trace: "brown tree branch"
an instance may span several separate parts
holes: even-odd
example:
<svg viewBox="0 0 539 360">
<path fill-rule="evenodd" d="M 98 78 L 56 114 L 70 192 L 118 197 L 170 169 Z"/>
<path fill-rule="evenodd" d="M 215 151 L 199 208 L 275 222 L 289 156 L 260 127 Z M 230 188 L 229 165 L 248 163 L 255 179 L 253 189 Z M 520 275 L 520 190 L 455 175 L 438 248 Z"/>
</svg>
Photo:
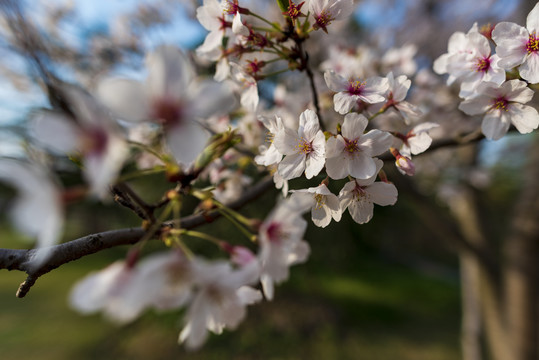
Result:
<svg viewBox="0 0 539 360">
<path fill-rule="evenodd" d="M 122 245 L 136 244 L 146 233 L 142 228 L 127 228 L 97 233 L 51 247 L 48 259 L 38 267 L 33 266 L 33 260 L 36 254 L 36 249 L 26 250 L 0 249 L 0 269 L 15 270 L 26 272 L 28 276 L 18 289 L 16 296 L 21 298 L 25 296 L 39 277 L 67 263 L 85 256 L 110 248 Z M 233 209 L 238 209 L 259 197 L 273 186 L 273 181 L 271 177 L 266 177 L 245 192 L 241 198 L 227 205 Z M 185 229 L 191 229 L 212 221 L 221 216 L 218 211 L 214 210 L 207 213 L 193 215 L 185 217 L 180 220 L 181 227 Z M 169 222 L 162 225 L 169 226 Z"/>
</svg>

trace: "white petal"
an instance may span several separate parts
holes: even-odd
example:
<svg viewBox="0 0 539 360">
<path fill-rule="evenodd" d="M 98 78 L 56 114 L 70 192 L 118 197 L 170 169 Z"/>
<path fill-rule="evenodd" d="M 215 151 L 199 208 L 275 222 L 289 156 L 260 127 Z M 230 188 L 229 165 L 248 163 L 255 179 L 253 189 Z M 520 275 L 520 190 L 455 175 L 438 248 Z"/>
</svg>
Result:
<svg viewBox="0 0 539 360">
<path fill-rule="evenodd" d="M 378 205 L 385 206 L 389 205 L 393 205 L 396 203 L 398 194 L 396 187 L 392 184 L 387 183 L 383 182 L 375 182 L 365 188 L 366 193 L 369 194 L 371 200 Z"/>
<path fill-rule="evenodd" d="M 148 119 L 149 115 L 149 105 L 147 93 L 143 85 L 137 81 L 125 79 L 105 79 L 98 84 L 97 91 L 98 98 L 117 115 L 125 120 L 132 121 L 140 121 Z"/>
<path fill-rule="evenodd" d="M 535 32 L 538 36 L 539 34 L 539 3 L 537 3 L 527 16 L 527 19 L 526 26 L 530 33 Z"/>
<path fill-rule="evenodd" d="M 77 145 L 79 145 L 80 131 L 72 119 L 69 118 L 60 113 L 49 111 L 40 111 L 35 114 L 30 121 L 30 128 L 38 143 L 41 143 L 48 148 L 59 153 L 72 153 L 77 149 Z"/>
<path fill-rule="evenodd" d="M 351 95 L 345 92 L 340 92 L 336 94 L 335 94 L 333 98 L 334 104 L 334 110 L 337 112 L 341 114 L 345 114 L 349 112 L 357 102 L 359 98 L 358 96 Z"/>
<path fill-rule="evenodd" d="M 301 176 L 301 175 L 305 169 L 306 164 L 305 159 L 305 155 L 300 153 L 286 155 L 284 159 L 279 163 L 278 170 L 280 174 L 285 180 L 289 180 Z"/>
<path fill-rule="evenodd" d="M 539 115 L 536 109 L 530 106 L 514 103 L 516 104 L 511 104 L 509 112 L 511 113 L 511 121 L 513 124 L 521 134 L 529 133 L 535 129 L 537 129 L 539 124 Z"/>
<path fill-rule="evenodd" d="M 522 78 L 526 80 L 531 84 L 535 84 L 539 83 L 539 52 L 534 52 L 529 55 L 524 63 L 520 66 L 519 71 Z"/>
<path fill-rule="evenodd" d="M 351 113 L 346 115 L 341 129 L 342 136 L 347 139 L 352 140 L 358 138 L 362 136 L 368 124 L 367 118 L 363 115 L 355 113 Z"/>
<path fill-rule="evenodd" d="M 511 123 L 502 120 L 499 110 L 487 113 L 483 119 L 481 127 L 483 133 L 487 139 L 493 140 L 497 140 L 504 136 L 507 132 Z"/>
<path fill-rule="evenodd" d="M 149 72 L 147 81 L 149 92 L 153 98 L 171 98 L 176 99 L 181 97 L 186 92 L 187 86 L 194 77 L 194 70 L 185 55 L 177 48 L 173 46 L 160 46 L 146 56 L 146 66 Z"/>
<path fill-rule="evenodd" d="M 360 200 L 355 200 L 348 206 L 348 210 L 354 221 L 359 224 L 363 224 L 369 222 L 373 215 L 373 209 L 374 207 L 372 202 L 362 199 Z"/>
<path fill-rule="evenodd" d="M 181 164 L 186 166 L 192 163 L 205 147 L 210 135 L 202 126 L 195 121 L 185 120 L 178 125 L 167 129 L 166 136 L 167 145 L 177 161 Z"/>
<path fill-rule="evenodd" d="M 376 174 L 376 165 L 374 161 L 371 157 L 361 153 L 355 155 L 353 159 L 348 163 L 348 169 L 351 176 L 360 179 L 367 179 L 371 177 Z"/>
</svg>

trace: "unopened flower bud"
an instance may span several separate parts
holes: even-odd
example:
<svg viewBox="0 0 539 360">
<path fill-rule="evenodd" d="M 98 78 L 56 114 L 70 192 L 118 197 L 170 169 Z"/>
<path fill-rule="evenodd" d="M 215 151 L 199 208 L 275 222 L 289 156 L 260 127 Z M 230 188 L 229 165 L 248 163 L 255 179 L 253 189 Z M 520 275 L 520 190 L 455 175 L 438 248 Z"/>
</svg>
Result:
<svg viewBox="0 0 539 360">
<path fill-rule="evenodd" d="M 395 164 L 396 164 L 398 170 L 404 175 L 413 176 L 415 173 L 415 166 L 411 159 L 407 157 L 400 155 L 399 155 L 396 160 Z"/>
</svg>

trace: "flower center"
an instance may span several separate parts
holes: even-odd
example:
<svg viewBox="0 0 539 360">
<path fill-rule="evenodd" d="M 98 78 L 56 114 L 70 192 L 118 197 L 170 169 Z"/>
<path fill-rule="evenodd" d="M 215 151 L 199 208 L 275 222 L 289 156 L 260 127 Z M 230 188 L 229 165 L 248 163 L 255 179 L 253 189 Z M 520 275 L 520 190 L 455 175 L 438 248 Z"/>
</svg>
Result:
<svg viewBox="0 0 539 360">
<path fill-rule="evenodd" d="M 500 97 L 495 100 L 493 107 L 493 109 L 508 111 L 508 103 L 509 103 L 504 97 Z"/>
<path fill-rule="evenodd" d="M 357 143 L 358 143 L 358 138 L 351 140 L 343 137 L 344 141 L 345 141 L 345 145 L 344 150 L 351 154 L 352 154 L 356 152 L 359 152 L 360 150 Z"/>
<path fill-rule="evenodd" d="M 290 1 L 289 8 L 287 12 L 285 12 L 283 13 L 287 15 L 293 20 L 297 18 L 301 15 L 301 8 L 305 2 L 299 3 L 301 4 L 296 5 Z"/>
<path fill-rule="evenodd" d="M 152 117 L 164 126 L 170 126 L 175 124 L 179 122 L 181 118 L 181 107 L 180 102 L 165 98 L 161 99 L 156 99 L 153 104 Z"/>
<path fill-rule="evenodd" d="M 316 24 L 314 25 L 315 29 L 321 28 L 322 29 L 326 32 L 327 32 L 327 27 L 334 19 L 329 11 L 325 10 L 324 10 L 319 14 L 314 16 Z"/>
<path fill-rule="evenodd" d="M 312 143 L 302 138 L 298 144 L 296 145 L 296 149 L 298 153 L 302 153 L 306 155 L 314 151 Z"/>
<path fill-rule="evenodd" d="M 282 231 L 281 224 L 277 222 L 273 222 L 266 228 L 266 233 L 270 242 L 277 243 L 275 242 L 280 242 L 285 236 L 284 232 Z"/>
<path fill-rule="evenodd" d="M 231 1 L 229 0 L 222 3 L 222 8 L 224 13 L 230 15 L 235 15 L 239 10 L 239 6 L 237 0 Z"/>
<path fill-rule="evenodd" d="M 475 67 L 476 72 L 487 72 L 490 68 L 490 58 L 488 57 L 484 58 L 480 58 L 476 60 Z"/>
<path fill-rule="evenodd" d="M 98 156 L 103 155 L 106 149 L 109 140 L 109 136 L 103 128 L 99 127 L 93 127 L 95 128 L 86 129 L 84 138 L 83 143 L 83 147 L 82 151 L 90 155 L 94 155 Z"/>
<path fill-rule="evenodd" d="M 365 190 L 364 187 L 361 186 L 356 183 L 356 185 L 353 191 L 353 196 L 355 201 L 360 201 L 366 198 L 367 198 L 368 195 Z"/>
<path fill-rule="evenodd" d="M 365 82 L 357 81 L 350 80 L 348 86 L 347 92 L 351 94 L 352 95 L 360 95 L 362 92 L 365 85 Z"/>
<path fill-rule="evenodd" d="M 316 194 L 315 196 L 316 206 L 315 204 L 315 209 L 320 209 L 324 206 L 326 199 L 327 198 L 323 195 L 321 194 Z"/>
<path fill-rule="evenodd" d="M 530 34 L 529 39 L 526 45 L 526 49 L 528 54 L 535 53 L 539 52 L 539 39 L 536 35 L 536 33 L 535 31 Z"/>
</svg>

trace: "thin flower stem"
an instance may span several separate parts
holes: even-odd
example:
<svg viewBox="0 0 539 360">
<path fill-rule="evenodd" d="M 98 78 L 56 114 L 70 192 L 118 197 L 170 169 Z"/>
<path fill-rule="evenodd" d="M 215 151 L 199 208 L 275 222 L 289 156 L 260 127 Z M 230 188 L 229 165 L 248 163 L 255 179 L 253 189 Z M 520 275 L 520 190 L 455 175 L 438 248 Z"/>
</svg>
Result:
<svg viewBox="0 0 539 360">
<path fill-rule="evenodd" d="M 131 140 L 127 140 L 127 143 L 130 145 L 138 147 L 150 153 L 164 162 L 166 162 L 163 155 L 159 153 L 150 147 L 144 144 Z"/>
<path fill-rule="evenodd" d="M 269 77 L 281 74 L 286 72 L 290 70 L 287 68 L 280 70 L 270 73 L 262 75 L 265 77 Z"/>
<path fill-rule="evenodd" d="M 224 242 L 224 241 L 218 238 L 208 234 L 197 231 L 189 230 L 185 230 L 184 232 L 183 230 L 183 235 L 192 236 L 190 237 L 195 237 L 206 240 L 211 242 L 219 247 L 221 247 Z"/>
<path fill-rule="evenodd" d="M 251 11 L 249 11 L 249 15 L 253 16 L 257 18 L 271 26 L 271 27 L 279 32 L 282 32 L 282 30 L 280 27 L 273 23 L 269 21 L 263 17 Z"/>
<path fill-rule="evenodd" d="M 155 168 L 149 169 L 140 170 L 125 174 L 121 176 L 118 180 L 118 182 L 123 182 L 137 178 L 142 176 L 159 173 L 164 171 L 167 169 L 163 166 L 156 166 Z"/>
<path fill-rule="evenodd" d="M 252 240 L 253 234 L 249 232 L 241 222 L 232 215 L 229 213 L 223 208 L 219 208 L 218 210 L 220 214 L 221 214 L 226 218 L 241 231 L 243 235 L 247 237 L 251 242 Z"/>
</svg>

